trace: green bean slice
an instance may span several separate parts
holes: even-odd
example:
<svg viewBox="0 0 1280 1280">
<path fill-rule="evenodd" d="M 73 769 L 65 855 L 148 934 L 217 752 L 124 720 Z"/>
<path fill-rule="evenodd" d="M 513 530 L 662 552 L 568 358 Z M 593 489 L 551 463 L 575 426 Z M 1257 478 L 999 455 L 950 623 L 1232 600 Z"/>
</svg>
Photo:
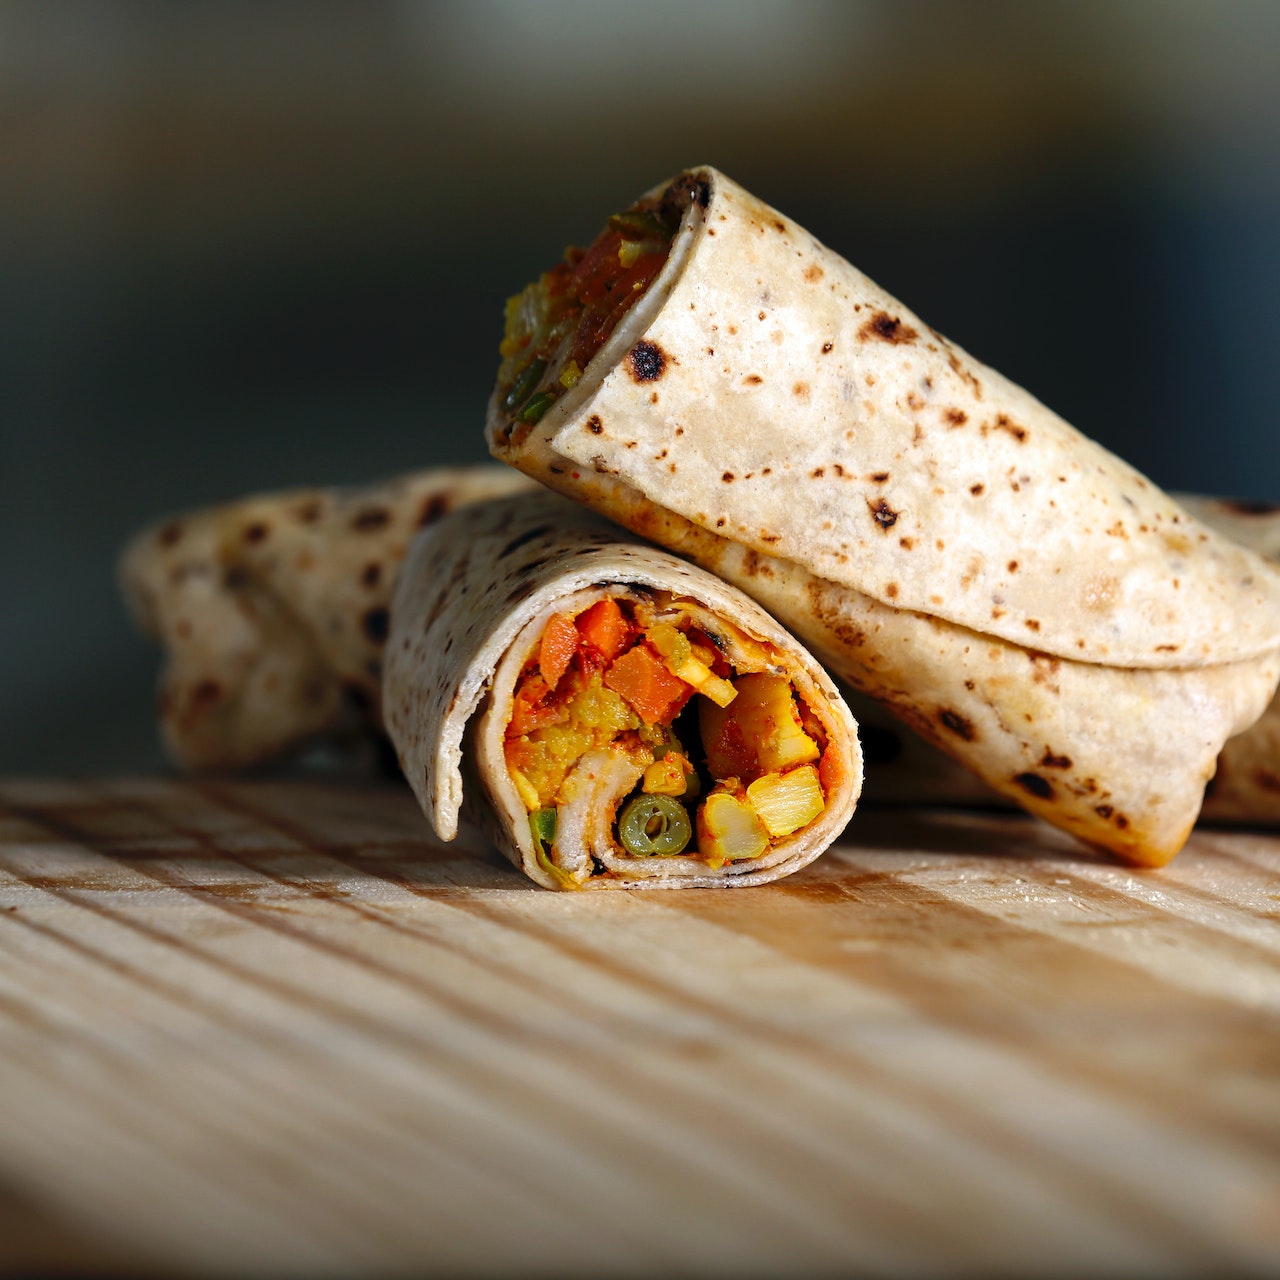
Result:
<svg viewBox="0 0 1280 1280">
<path fill-rule="evenodd" d="M 674 855 L 683 852 L 692 837 L 692 828 L 687 811 L 674 797 L 659 795 L 640 795 L 631 799 L 624 807 L 618 821 L 618 838 L 626 851 L 635 856 Z"/>
<path fill-rule="evenodd" d="M 534 360 L 518 375 L 503 402 L 503 410 L 508 413 L 514 413 L 532 394 L 546 371 L 547 361 L 539 358 Z"/>
</svg>

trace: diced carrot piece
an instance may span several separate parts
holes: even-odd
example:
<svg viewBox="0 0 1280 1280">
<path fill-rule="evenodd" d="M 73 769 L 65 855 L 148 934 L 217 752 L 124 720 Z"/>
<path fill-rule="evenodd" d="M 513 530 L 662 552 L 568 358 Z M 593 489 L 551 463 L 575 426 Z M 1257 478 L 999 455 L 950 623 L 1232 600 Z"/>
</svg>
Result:
<svg viewBox="0 0 1280 1280">
<path fill-rule="evenodd" d="M 540 642 L 538 662 L 540 672 L 548 687 L 554 690 L 568 667 L 579 644 L 579 633 L 571 618 L 562 614 L 555 614 L 548 622 Z"/>
<path fill-rule="evenodd" d="M 583 642 L 597 650 L 608 660 L 614 659 L 624 648 L 632 633 L 632 627 L 615 599 L 606 598 L 598 601 L 576 618 L 576 625 Z"/>
<path fill-rule="evenodd" d="M 604 676 L 604 683 L 624 698 L 646 724 L 670 723 L 694 692 L 692 687 L 669 672 L 659 657 L 642 643 L 615 660 Z"/>
</svg>

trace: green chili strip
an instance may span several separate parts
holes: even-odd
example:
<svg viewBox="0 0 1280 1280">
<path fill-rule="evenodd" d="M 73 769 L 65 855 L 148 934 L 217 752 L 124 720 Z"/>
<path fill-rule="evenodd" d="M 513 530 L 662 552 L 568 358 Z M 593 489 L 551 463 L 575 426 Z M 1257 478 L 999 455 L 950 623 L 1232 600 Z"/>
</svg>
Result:
<svg viewBox="0 0 1280 1280">
<path fill-rule="evenodd" d="M 555 401 L 555 396 L 549 392 L 542 392 L 532 398 L 518 415 L 520 420 L 527 423 L 537 423 Z"/>
<path fill-rule="evenodd" d="M 503 402 L 503 410 L 508 413 L 514 413 L 532 394 L 546 371 L 547 361 L 540 358 L 532 361 L 517 377 Z"/>
<path fill-rule="evenodd" d="M 535 861 L 546 873 L 563 888 L 577 889 L 581 887 L 574 878 L 551 861 L 548 850 L 555 837 L 557 825 L 557 810 L 553 808 L 542 808 L 529 814 L 529 824 L 534 843 Z"/>
<path fill-rule="evenodd" d="M 655 213 L 636 210 L 631 210 L 611 216 L 608 220 L 609 227 L 620 234 L 624 240 L 631 241 L 655 240 L 665 243 L 670 241 L 675 228 L 664 223 Z"/>
<path fill-rule="evenodd" d="M 655 795 L 639 795 L 630 800 L 622 810 L 618 823 L 618 837 L 626 851 L 635 856 L 672 855 L 681 853 L 687 846 L 692 836 L 692 830 L 687 810 L 671 796 Z"/>
</svg>

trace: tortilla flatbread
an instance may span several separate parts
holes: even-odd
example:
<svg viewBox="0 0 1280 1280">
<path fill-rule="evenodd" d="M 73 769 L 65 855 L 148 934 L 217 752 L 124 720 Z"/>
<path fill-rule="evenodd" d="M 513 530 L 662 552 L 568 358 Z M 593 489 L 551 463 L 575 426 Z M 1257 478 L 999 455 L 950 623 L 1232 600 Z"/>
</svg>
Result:
<svg viewBox="0 0 1280 1280">
<path fill-rule="evenodd" d="M 487 466 L 430 470 L 350 489 L 304 489 L 262 495 L 165 519 L 135 535 L 120 558 L 121 587 L 140 630 L 162 643 L 167 653 L 157 695 L 161 732 L 168 753 L 182 768 L 231 770 L 274 760 L 313 740 L 362 731 L 380 724 L 382 657 L 389 626 L 389 605 L 395 577 L 412 534 L 459 506 L 536 487 L 507 467 Z"/>
</svg>

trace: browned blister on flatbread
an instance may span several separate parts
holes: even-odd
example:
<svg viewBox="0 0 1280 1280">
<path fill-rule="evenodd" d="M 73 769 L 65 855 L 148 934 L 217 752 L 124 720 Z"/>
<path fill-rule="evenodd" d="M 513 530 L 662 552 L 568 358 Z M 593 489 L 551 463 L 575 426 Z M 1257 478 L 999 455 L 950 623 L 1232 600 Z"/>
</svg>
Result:
<svg viewBox="0 0 1280 1280">
<path fill-rule="evenodd" d="M 378 484 L 346 489 L 305 489 L 261 495 L 167 518 L 135 536 L 119 564 L 122 589 L 140 627 L 167 650 L 158 699 L 162 735 L 169 753 L 182 767 L 200 769 L 238 768 L 274 759 L 315 738 L 379 723 L 382 661 L 395 578 L 412 534 L 459 506 L 534 487 L 508 468 L 488 466 L 423 471 Z"/>
<path fill-rule="evenodd" d="M 1187 837 L 1221 743 L 1263 711 L 1280 673 L 1280 578 L 1257 556 L 1213 532 L 1131 467 L 1085 437 L 1023 390 L 956 347 L 834 252 L 715 170 L 703 167 L 676 180 L 683 206 L 662 265 L 583 368 L 541 351 L 548 381 L 530 400 L 520 400 L 521 316 L 509 331 L 486 431 L 494 455 L 719 573 L 754 595 L 854 686 L 876 697 L 1001 792 L 1078 835 L 1139 863 L 1167 862 Z M 674 195 L 640 206 L 641 215 L 663 221 Z"/>
<path fill-rule="evenodd" d="M 384 718 L 405 774 L 437 834 L 446 841 L 458 835 L 460 818 L 482 827 L 518 868 L 547 889 L 739 887 L 770 882 L 809 863 L 839 835 L 856 806 L 862 774 L 856 727 L 837 689 L 820 665 L 762 608 L 729 584 L 545 490 L 466 508 L 419 536 L 409 552 L 396 588 L 384 672 Z"/>
</svg>

